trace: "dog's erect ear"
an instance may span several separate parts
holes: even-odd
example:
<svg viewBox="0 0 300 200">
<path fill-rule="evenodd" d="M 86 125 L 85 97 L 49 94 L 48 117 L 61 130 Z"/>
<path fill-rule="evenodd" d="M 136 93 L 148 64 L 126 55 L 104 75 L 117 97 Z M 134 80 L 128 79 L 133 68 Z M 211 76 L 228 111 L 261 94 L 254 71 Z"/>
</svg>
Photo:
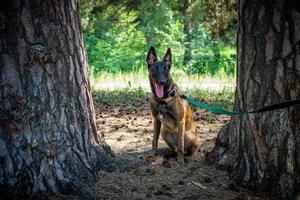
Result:
<svg viewBox="0 0 300 200">
<path fill-rule="evenodd" d="M 170 69 L 172 62 L 171 50 L 172 49 L 168 48 L 166 53 L 164 57 L 164 61 Z"/>
<path fill-rule="evenodd" d="M 148 52 L 146 62 L 147 60 L 148 68 L 152 65 L 157 61 L 157 57 L 155 49 L 153 46 L 151 46 Z"/>
</svg>

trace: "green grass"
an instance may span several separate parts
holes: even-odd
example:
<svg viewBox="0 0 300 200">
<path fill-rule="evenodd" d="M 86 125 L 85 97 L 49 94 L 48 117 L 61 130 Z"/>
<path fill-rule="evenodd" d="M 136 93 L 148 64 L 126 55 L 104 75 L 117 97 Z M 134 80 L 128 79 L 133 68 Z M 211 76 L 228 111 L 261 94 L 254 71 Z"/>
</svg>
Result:
<svg viewBox="0 0 300 200">
<path fill-rule="evenodd" d="M 184 91 L 184 94 L 187 96 L 203 103 L 220 107 L 231 110 L 233 109 L 234 101 L 234 95 L 235 93 L 234 88 L 225 88 L 222 90 L 217 91 L 215 90 L 206 90 L 192 89 Z"/>
<path fill-rule="evenodd" d="M 150 97 L 150 93 L 149 92 L 145 92 L 142 88 L 129 88 L 129 87 L 124 89 L 104 90 L 92 90 L 93 94 L 93 98 L 96 103 L 104 104 L 109 105 L 115 105 L 119 103 L 124 103 L 132 101 L 134 101 L 148 97 Z"/>
<path fill-rule="evenodd" d="M 132 73 L 118 73 L 114 74 L 104 73 L 97 77 L 92 78 L 91 81 L 93 96 L 96 103 L 101 103 L 111 105 L 115 105 L 119 103 L 126 103 L 126 101 L 134 101 L 140 99 L 146 98 L 151 96 L 150 87 L 147 76 L 147 71 L 142 72 Z M 202 102 L 232 110 L 234 102 L 235 77 L 214 77 L 195 75 L 189 76 L 182 72 L 174 70 L 175 72 L 171 74 L 173 78 L 183 91 L 185 95 Z M 221 86 L 216 88 L 210 87 L 213 85 Z"/>
<path fill-rule="evenodd" d="M 132 102 L 137 100 L 149 98 L 152 94 L 147 91 L 145 91 L 141 88 L 128 88 L 123 89 L 107 90 L 93 90 L 93 97 L 95 102 L 99 104 L 104 104 L 113 106 L 120 103 Z M 210 90 L 204 90 L 194 89 L 184 90 L 184 94 L 196 100 L 212 105 L 221 107 L 227 109 L 232 109 L 234 102 L 234 88 L 226 88 L 220 91 Z"/>
</svg>

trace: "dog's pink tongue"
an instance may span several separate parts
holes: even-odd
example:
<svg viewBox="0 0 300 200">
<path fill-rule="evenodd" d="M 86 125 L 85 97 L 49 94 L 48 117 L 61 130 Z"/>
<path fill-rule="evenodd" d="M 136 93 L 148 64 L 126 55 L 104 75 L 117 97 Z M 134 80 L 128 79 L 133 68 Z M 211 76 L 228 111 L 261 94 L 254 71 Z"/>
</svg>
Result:
<svg viewBox="0 0 300 200">
<path fill-rule="evenodd" d="M 155 92 L 158 98 L 163 98 L 164 94 L 163 87 L 165 86 L 158 84 L 155 83 Z"/>
</svg>

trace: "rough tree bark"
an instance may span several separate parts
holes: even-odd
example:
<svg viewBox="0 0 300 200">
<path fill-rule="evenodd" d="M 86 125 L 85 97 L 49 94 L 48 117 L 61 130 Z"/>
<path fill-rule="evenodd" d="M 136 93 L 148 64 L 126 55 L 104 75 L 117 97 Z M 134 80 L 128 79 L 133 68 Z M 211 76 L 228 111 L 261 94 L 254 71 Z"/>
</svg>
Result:
<svg viewBox="0 0 300 200">
<path fill-rule="evenodd" d="M 190 0 L 184 0 L 183 8 L 184 20 L 184 27 L 185 41 L 184 39 L 185 45 L 184 43 L 185 48 L 184 52 L 183 65 L 188 65 L 191 60 L 192 56 L 191 45 L 192 38 L 191 27 L 191 20 L 189 15 L 189 11 L 188 10 L 190 6 Z"/>
<path fill-rule="evenodd" d="M 235 111 L 251 111 L 269 105 L 289 100 L 300 99 L 300 13 L 293 1 L 269 0 L 240 0 L 239 5 L 238 55 L 237 84 L 235 102 Z M 270 112 L 233 117 L 228 125 L 223 128 L 218 135 L 215 148 L 208 156 L 221 166 L 230 170 L 232 178 L 237 184 L 259 190 L 275 192 L 285 198 L 291 198 L 299 192 L 300 184 L 300 105 L 288 108 Z"/>
<path fill-rule="evenodd" d="M 77 0 L 7 0 L 1 2 L 0 13 L 0 136 L 0 188 L 4 189 L 21 191 L 28 194 L 46 191 L 56 192 L 75 185 L 80 181 L 93 180 L 95 171 L 110 153 L 110 149 L 97 132 L 96 128 L 93 102 L 90 91 L 86 56 L 81 31 L 78 4 Z"/>
</svg>

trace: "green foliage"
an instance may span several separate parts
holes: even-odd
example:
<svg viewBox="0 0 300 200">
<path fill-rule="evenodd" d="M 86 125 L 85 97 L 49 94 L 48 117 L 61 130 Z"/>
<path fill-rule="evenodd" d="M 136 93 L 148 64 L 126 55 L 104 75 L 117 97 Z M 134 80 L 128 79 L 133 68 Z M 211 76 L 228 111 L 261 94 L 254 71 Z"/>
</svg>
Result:
<svg viewBox="0 0 300 200">
<path fill-rule="evenodd" d="M 176 65 L 180 65 L 182 63 L 183 55 L 183 37 L 184 39 L 182 19 L 176 16 L 177 12 L 172 10 L 173 4 L 167 1 L 159 0 L 154 0 L 150 1 L 145 1 L 140 6 L 139 11 L 138 9 L 140 23 L 139 27 L 142 31 L 146 39 L 146 43 L 147 49 L 143 52 L 145 61 L 145 56 L 149 47 L 154 45 L 160 58 L 164 55 L 167 48 L 170 47 L 172 48 L 173 59 L 173 63 Z"/>
<path fill-rule="evenodd" d="M 146 50 L 145 41 L 143 34 L 140 30 L 136 30 L 137 24 L 135 21 L 136 17 L 136 12 L 127 12 L 118 10 L 119 13 L 117 22 L 113 23 L 114 25 L 108 26 L 103 24 L 99 27 L 105 29 L 105 31 L 101 30 L 96 27 L 94 31 L 85 32 L 84 34 L 87 48 L 89 62 L 92 74 L 97 74 L 102 71 L 114 73 L 118 71 L 135 71 L 139 69 L 144 63 L 144 51 Z M 116 12 L 116 10 L 108 8 L 107 11 L 109 13 L 104 13 L 100 17 L 101 19 L 106 21 L 110 18 L 110 14 Z"/>
<path fill-rule="evenodd" d="M 150 46 L 155 46 L 161 59 L 168 47 L 171 47 L 173 56 L 173 71 L 184 71 L 189 74 L 202 74 L 214 76 L 232 76 L 235 72 L 236 54 L 235 50 L 236 15 L 234 2 L 221 0 L 219 1 L 194 1 L 190 6 L 188 15 L 192 25 L 192 36 L 191 45 L 192 57 L 188 65 L 183 65 L 183 58 L 185 50 L 184 18 L 186 17 L 183 11 L 183 1 L 176 1 L 156 0 L 148 1 L 126 0 L 121 2 L 114 0 L 87 0 L 81 2 L 82 25 L 84 30 L 84 37 L 88 55 L 90 69 L 91 75 L 98 75 L 103 72 L 115 73 L 120 72 L 134 72 L 146 69 L 145 56 Z M 216 4 L 216 8 L 212 7 Z"/>
<path fill-rule="evenodd" d="M 184 70 L 190 74 L 195 74 L 195 73 L 208 75 L 213 76 L 217 75 L 220 76 L 229 76 L 235 74 L 236 60 L 236 52 L 233 45 L 229 44 L 217 39 L 213 40 L 211 37 L 211 33 L 205 28 L 203 26 L 199 26 L 193 29 L 193 34 L 194 38 L 192 43 L 192 47 L 193 57 L 189 65 L 185 66 Z"/>
<path fill-rule="evenodd" d="M 237 2 L 239 1 L 233 0 L 198 0 L 193 3 L 190 8 L 191 20 L 193 24 L 199 24 L 199 22 L 208 30 L 211 32 L 214 38 L 218 37 L 223 36 L 222 41 L 227 40 L 228 43 L 235 44 L 231 40 L 233 35 L 231 30 L 236 28 L 237 22 Z"/>
</svg>

